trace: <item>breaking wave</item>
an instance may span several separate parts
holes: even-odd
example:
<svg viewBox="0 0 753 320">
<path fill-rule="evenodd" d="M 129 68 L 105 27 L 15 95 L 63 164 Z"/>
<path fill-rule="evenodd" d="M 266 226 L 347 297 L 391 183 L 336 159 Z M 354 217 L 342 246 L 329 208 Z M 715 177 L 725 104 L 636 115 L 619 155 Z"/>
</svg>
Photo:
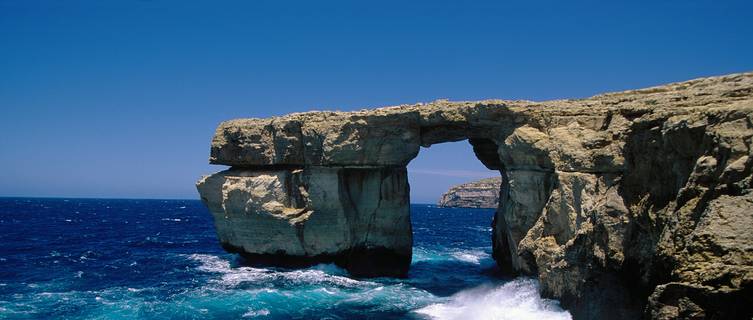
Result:
<svg viewBox="0 0 753 320">
<path fill-rule="evenodd" d="M 192 254 L 187 256 L 191 260 L 196 261 L 200 263 L 196 270 L 207 272 L 220 274 L 221 278 L 210 280 L 225 287 L 233 288 L 245 283 L 255 283 L 280 281 L 284 281 L 286 285 L 329 285 L 343 287 L 355 287 L 367 285 L 376 285 L 372 282 L 360 281 L 346 277 L 346 272 L 332 264 L 321 264 L 308 269 L 296 270 L 278 271 L 271 269 L 247 267 L 243 266 L 239 267 L 232 267 L 230 261 L 226 260 L 214 255 L 204 254 Z"/>
<path fill-rule="evenodd" d="M 568 312 L 561 309 L 556 301 L 540 298 L 537 281 L 530 279 L 517 279 L 497 287 L 484 286 L 460 292 L 450 297 L 449 301 L 430 305 L 417 310 L 416 313 L 423 314 L 439 320 L 469 319 L 524 320 L 531 319 L 570 320 L 571 316 Z"/>
</svg>

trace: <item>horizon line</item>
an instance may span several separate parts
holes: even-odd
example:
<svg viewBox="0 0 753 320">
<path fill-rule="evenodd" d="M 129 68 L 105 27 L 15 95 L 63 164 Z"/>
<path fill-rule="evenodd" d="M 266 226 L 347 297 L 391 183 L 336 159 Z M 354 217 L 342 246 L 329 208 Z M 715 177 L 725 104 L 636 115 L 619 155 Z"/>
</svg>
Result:
<svg viewBox="0 0 753 320">
<path fill-rule="evenodd" d="M 0 195 L 0 199 L 44 199 L 67 200 L 136 200 L 177 201 L 203 201 L 200 199 L 191 199 L 187 198 L 183 199 L 175 198 L 123 198 L 103 197 L 99 198 L 95 197 L 74 197 L 52 196 L 8 196 Z M 435 206 L 439 207 L 436 203 L 412 202 L 411 201 L 410 205 L 424 205 Z M 444 208 L 453 208 L 476 209 L 494 209 L 492 208 L 478 208 L 456 207 L 441 207 Z"/>
</svg>

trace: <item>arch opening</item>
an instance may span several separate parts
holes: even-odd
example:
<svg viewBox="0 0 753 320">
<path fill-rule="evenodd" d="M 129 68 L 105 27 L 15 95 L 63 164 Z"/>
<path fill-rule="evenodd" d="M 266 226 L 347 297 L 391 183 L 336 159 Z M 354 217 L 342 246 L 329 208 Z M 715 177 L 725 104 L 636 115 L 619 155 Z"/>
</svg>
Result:
<svg viewBox="0 0 753 320">
<path fill-rule="evenodd" d="M 455 138 L 448 141 L 435 141 L 422 147 L 415 158 L 411 160 L 407 167 L 410 189 L 411 219 L 427 219 L 416 211 L 429 210 L 419 206 L 428 204 L 440 206 L 440 199 L 444 193 L 453 193 L 454 199 L 448 206 L 471 208 L 486 207 L 486 213 L 480 213 L 481 216 L 487 215 L 484 229 L 487 233 L 482 246 L 487 252 L 475 251 L 476 256 L 492 258 L 503 273 L 509 275 L 514 273 L 515 260 L 512 255 L 514 245 L 510 238 L 507 225 L 501 213 L 506 209 L 504 204 L 509 197 L 509 186 L 506 172 L 498 154 L 498 146 L 493 140 L 484 138 L 459 139 Z M 496 198 L 492 207 L 471 199 L 458 199 L 462 197 L 488 197 L 489 182 L 493 183 Z M 420 252 L 423 239 L 414 239 L 414 246 Z M 475 239 L 479 234 L 466 234 L 467 239 Z M 465 194 L 459 196 L 451 191 L 452 187 L 457 187 L 456 192 Z M 413 221 L 413 226 L 420 225 L 423 221 Z M 493 182 L 488 180 L 480 180 L 494 178 Z M 457 248 L 447 248 L 451 251 Z"/>
</svg>

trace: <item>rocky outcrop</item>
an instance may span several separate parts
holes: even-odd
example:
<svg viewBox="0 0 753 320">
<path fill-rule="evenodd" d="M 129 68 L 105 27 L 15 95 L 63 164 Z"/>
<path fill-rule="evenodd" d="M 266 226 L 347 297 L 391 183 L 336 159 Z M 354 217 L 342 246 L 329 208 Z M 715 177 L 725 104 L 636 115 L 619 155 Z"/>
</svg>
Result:
<svg viewBox="0 0 753 320">
<path fill-rule="evenodd" d="M 501 183 L 501 178 L 496 177 L 494 178 L 488 178 L 459 185 L 454 186 L 441 196 L 438 205 L 443 207 L 478 208 L 497 208 L 499 201 L 499 196 Z"/>
<path fill-rule="evenodd" d="M 480 161 L 501 174 L 500 203 L 494 218 L 492 244 L 496 261 L 505 272 L 539 276 L 543 295 L 558 299 L 577 319 L 694 318 L 750 318 L 753 314 L 753 179 L 753 74 L 749 73 L 693 80 L 645 89 L 599 95 L 587 99 L 540 102 L 493 100 L 473 102 L 444 101 L 352 112 L 308 112 L 267 119 L 232 120 L 219 125 L 212 143 L 210 163 L 229 165 L 233 168 L 200 180 L 198 189 L 214 217 L 218 235 L 225 247 L 259 261 L 307 263 L 315 261 L 335 261 L 357 275 L 402 275 L 410 265 L 411 237 L 406 164 L 418 154 L 420 146 L 468 139 Z"/>
<path fill-rule="evenodd" d="M 412 241 L 406 168 L 364 168 L 314 167 L 305 169 L 281 169 L 263 170 L 231 169 L 202 179 L 197 185 L 203 200 L 215 216 L 215 225 L 220 242 L 227 251 L 240 253 L 251 261 L 296 266 L 325 261 L 335 261 L 358 276 L 405 275 L 411 260 Z"/>
</svg>

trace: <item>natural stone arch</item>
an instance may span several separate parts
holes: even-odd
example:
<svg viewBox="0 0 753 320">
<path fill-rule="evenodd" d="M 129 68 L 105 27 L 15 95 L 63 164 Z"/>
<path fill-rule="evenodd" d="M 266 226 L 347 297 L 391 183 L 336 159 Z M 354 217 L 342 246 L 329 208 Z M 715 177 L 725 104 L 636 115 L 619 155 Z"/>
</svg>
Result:
<svg viewBox="0 0 753 320">
<path fill-rule="evenodd" d="M 417 155 L 421 145 L 469 139 L 480 161 L 505 173 L 501 205 L 495 217 L 493 245 L 495 257 L 502 268 L 511 272 L 539 275 L 543 295 L 559 299 L 578 318 L 636 319 L 644 309 L 650 316 L 701 311 L 714 317 L 753 314 L 749 279 L 753 271 L 750 233 L 735 228 L 753 228 L 752 172 L 753 164 L 753 73 L 687 81 L 660 87 L 602 95 L 583 100 L 450 102 L 446 101 L 351 112 L 307 112 L 266 119 L 230 120 L 219 125 L 212 142 L 210 162 L 232 166 L 229 170 L 201 179 L 197 188 L 213 215 L 220 240 L 228 250 L 241 253 L 252 259 L 287 264 L 335 261 L 357 275 L 404 275 L 410 262 L 411 240 L 406 164 Z"/>
<path fill-rule="evenodd" d="M 526 157 L 517 155 L 518 145 L 502 149 L 513 156 L 499 157 L 499 145 L 525 123 L 502 103 L 469 103 L 455 104 L 437 102 L 432 105 L 348 113 L 307 113 L 290 115 L 288 119 L 251 119 L 229 121 L 220 126 L 213 142 L 212 162 L 234 165 L 229 173 L 247 170 L 274 169 L 263 177 L 245 177 L 246 185 L 254 185 L 260 181 L 273 181 L 274 185 L 264 184 L 256 188 L 283 188 L 276 199 L 256 199 L 252 193 L 237 197 L 241 203 L 258 205 L 250 208 L 235 208 L 226 204 L 217 210 L 224 214 L 235 213 L 235 220 L 224 219 L 220 223 L 221 239 L 229 249 L 243 253 L 255 260 L 306 261 L 335 260 L 356 275 L 403 275 L 410 263 L 411 247 L 409 200 L 405 170 L 407 163 L 417 156 L 420 147 L 440 143 L 467 140 L 473 145 L 477 158 L 492 170 L 503 170 L 503 159 L 513 165 Z M 529 273 L 536 271 L 517 257 L 517 244 L 532 220 L 528 215 L 540 210 L 541 205 L 523 197 L 527 192 L 510 192 L 510 188 L 503 188 L 504 197 L 510 205 L 501 207 L 494 226 L 495 241 L 494 254 L 505 270 Z M 270 220 L 291 231 L 281 232 L 281 241 L 294 233 L 300 246 L 273 248 L 254 242 L 243 242 L 254 238 L 239 234 L 238 221 L 244 221 L 247 211 L 270 212 Z M 338 216 L 326 218 L 328 226 L 336 225 L 338 231 L 348 230 L 344 235 L 326 244 L 310 244 L 304 239 L 315 239 L 328 232 L 314 228 L 313 218 L 321 217 L 326 212 L 336 212 Z M 538 162 L 551 163 L 543 152 L 526 165 L 536 171 L 535 176 L 548 169 L 538 166 Z M 212 183 L 225 186 L 206 188 L 213 190 L 233 188 L 226 174 L 215 177 Z M 520 174 L 512 173 L 506 180 L 532 187 L 527 176 L 519 179 Z M 503 212 L 522 223 L 522 227 L 506 223 Z M 250 222 L 243 230 L 253 230 L 258 223 Z M 374 219 L 385 219 L 384 224 L 374 223 Z M 224 195 L 215 193 L 215 199 L 222 200 Z M 298 186 L 291 186 L 290 181 L 298 181 Z M 549 190 L 539 190 L 538 194 L 546 194 Z M 306 190 L 296 194 L 295 189 Z M 371 209 L 368 204 L 377 201 Z M 270 225 L 266 231 L 276 229 Z M 546 197 L 538 197 L 540 203 Z M 290 227 L 280 222 L 287 221 Z"/>
</svg>

